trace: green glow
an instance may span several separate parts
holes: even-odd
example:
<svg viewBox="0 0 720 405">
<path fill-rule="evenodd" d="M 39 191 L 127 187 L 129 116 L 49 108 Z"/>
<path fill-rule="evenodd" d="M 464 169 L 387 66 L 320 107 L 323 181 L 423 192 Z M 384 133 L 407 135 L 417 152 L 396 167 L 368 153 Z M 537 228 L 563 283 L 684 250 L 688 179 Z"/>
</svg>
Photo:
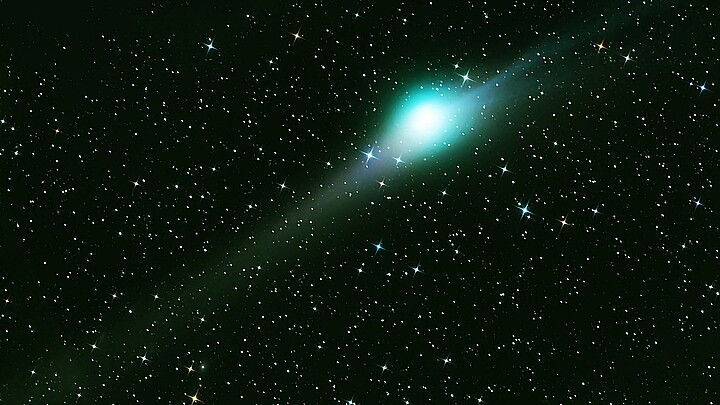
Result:
<svg viewBox="0 0 720 405">
<path fill-rule="evenodd" d="M 405 97 L 391 116 L 386 141 L 389 147 L 397 153 L 410 158 L 415 158 L 433 155 L 445 150 L 449 150 L 459 139 L 464 133 L 466 124 L 469 120 L 461 107 L 470 104 L 459 102 L 459 98 L 455 91 L 439 88 L 426 89 L 421 87 L 417 90 L 407 92 Z"/>
<path fill-rule="evenodd" d="M 442 107 L 433 103 L 424 103 L 413 109 L 408 115 L 407 119 L 408 135 L 416 138 L 421 142 L 424 140 L 431 139 L 436 135 L 441 134 L 446 120 L 445 114 Z"/>
</svg>

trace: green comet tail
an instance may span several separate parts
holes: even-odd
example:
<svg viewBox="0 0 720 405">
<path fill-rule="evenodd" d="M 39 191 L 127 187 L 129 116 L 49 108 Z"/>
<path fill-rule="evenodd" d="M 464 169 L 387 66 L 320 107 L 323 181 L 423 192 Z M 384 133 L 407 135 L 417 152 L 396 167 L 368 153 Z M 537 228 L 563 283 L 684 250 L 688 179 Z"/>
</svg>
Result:
<svg viewBox="0 0 720 405">
<path fill-rule="evenodd" d="M 436 154 L 449 149 L 459 141 L 471 119 L 471 103 L 461 103 L 456 94 L 449 94 L 438 89 L 427 90 L 422 88 L 417 92 L 409 92 L 390 119 L 387 141 L 390 147 L 405 156 L 411 158 L 416 158 Z M 463 105 L 467 106 L 468 111 L 464 111 Z"/>
</svg>

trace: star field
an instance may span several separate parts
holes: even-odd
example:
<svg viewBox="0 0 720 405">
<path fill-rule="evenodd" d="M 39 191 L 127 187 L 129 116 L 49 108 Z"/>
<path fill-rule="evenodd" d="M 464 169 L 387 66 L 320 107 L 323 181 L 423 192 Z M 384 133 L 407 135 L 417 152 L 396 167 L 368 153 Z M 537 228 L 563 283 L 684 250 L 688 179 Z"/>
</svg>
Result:
<svg viewBox="0 0 720 405">
<path fill-rule="evenodd" d="M 294 2 L 252 1 L 229 4 L 177 3 L 65 5 L 0 4 L 0 68 L 0 300 L 0 402 L 14 404 L 626 404 L 713 404 L 720 398 L 720 275 L 720 234 L 715 185 L 720 169 L 717 5 L 707 2 L 613 2 L 594 5 L 528 2 Z"/>
</svg>

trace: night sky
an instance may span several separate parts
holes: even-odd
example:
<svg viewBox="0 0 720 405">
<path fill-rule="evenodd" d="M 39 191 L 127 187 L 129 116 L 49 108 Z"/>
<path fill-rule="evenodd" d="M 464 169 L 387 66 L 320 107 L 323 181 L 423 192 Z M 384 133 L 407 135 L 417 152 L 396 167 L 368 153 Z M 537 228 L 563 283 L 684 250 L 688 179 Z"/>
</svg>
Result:
<svg viewBox="0 0 720 405">
<path fill-rule="evenodd" d="M 0 401 L 10 404 L 713 404 L 720 402 L 720 223 L 716 187 L 719 176 L 720 6 L 712 2 L 642 1 L 578 2 L 460 1 L 296 2 L 269 0 L 225 4 L 97 2 L 94 6 L 0 2 L 0 307 Z"/>
</svg>

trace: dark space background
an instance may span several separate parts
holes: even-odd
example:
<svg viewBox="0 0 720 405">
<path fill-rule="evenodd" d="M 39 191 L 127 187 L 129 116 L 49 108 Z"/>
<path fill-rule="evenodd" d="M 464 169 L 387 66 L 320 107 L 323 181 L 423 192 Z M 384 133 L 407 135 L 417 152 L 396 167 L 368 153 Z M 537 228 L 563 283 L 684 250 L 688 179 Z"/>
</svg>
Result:
<svg viewBox="0 0 720 405">
<path fill-rule="evenodd" d="M 54 4 L 0 1 L 0 300 L 0 399 L 7 404 L 303 404 L 425 404 L 711 404 L 720 401 L 719 219 L 714 211 L 719 167 L 718 6 L 712 2 L 663 1 L 578 3 L 421 1 L 349 2 L 274 2 Z M 467 128 L 442 134 L 453 145 L 433 147 L 397 166 L 386 128 L 402 100 L 415 90 L 440 87 L 472 113 Z"/>
</svg>

